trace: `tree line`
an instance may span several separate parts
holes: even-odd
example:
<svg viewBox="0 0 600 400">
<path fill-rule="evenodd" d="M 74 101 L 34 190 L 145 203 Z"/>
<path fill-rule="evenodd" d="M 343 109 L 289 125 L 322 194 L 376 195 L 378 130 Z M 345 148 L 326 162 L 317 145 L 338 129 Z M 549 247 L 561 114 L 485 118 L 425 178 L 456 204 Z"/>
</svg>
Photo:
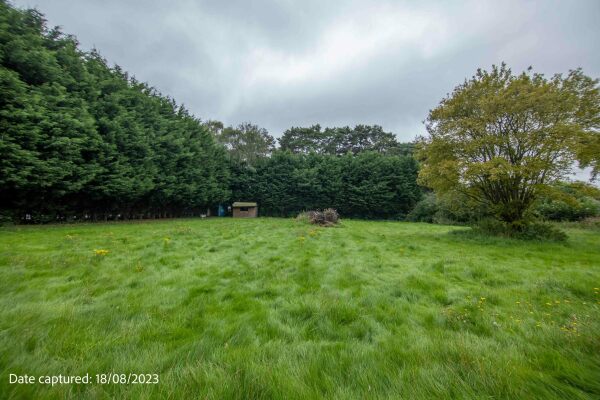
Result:
<svg viewBox="0 0 600 400">
<path fill-rule="evenodd" d="M 345 217 L 403 219 L 421 198 L 421 189 L 417 183 L 418 165 L 414 158 L 407 156 L 385 156 L 373 152 L 349 153 L 339 156 L 313 153 L 305 154 L 296 154 L 286 150 L 274 151 L 271 157 L 260 158 L 252 167 L 242 163 L 236 163 L 232 165 L 231 183 L 232 197 L 236 199 L 250 199 L 258 201 L 261 215 L 280 216 L 284 217 L 297 215 L 300 211 L 334 208 Z"/>
<path fill-rule="evenodd" d="M 19 10 L 0 0 L 0 213 L 4 219 L 35 222 L 81 219 L 89 220 L 172 217 L 204 214 L 208 209 L 237 200 L 259 201 L 262 215 L 289 215 L 308 208 L 338 207 L 343 215 L 363 217 L 396 217 L 406 214 L 420 196 L 411 145 L 399 144 L 393 135 L 376 126 L 359 125 L 354 128 L 291 128 L 283 134 L 277 150 L 275 139 L 264 129 L 250 123 L 228 128 L 218 121 L 203 122 L 189 113 L 184 106 L 116 66 L 110 66 L 97 51 L 85 52 L 79 49 L 77 39 L 47 25 L 43 15 L 36 10 Z"/>
<path fill-rule="evenodd" d="M 289 216 L 304 210 L 333 207 L 343 216 L 366 218 L 403 218 L 428 221 L 467 222 L 491 216 L 509 230 L 521 230 L 539 216 L 549 219 L 578 219 L 600 214 L 599 195 L 592 187 L 561 184 L 574 162 L 590 167 L 595 178 L 599 174 L 600 90 L 597 80 L 584 75 L 580 69 L 548 78 L 528 70 L 516 76 L 505 64 L 478 73 L 458 86 L 431 111 L 426 121 L 427 134 L 413 143 L 402 143 L 379 125 L 290 127 L 277 141 L 267 130 L 249 122 L 227 127 L 220 121 L 197 119 L 182 105 L 116 66 L 109 66 L 97 51 L 82 52 L 75 37 L 48 27 L 41 12 L 16 9 L 5 0 L 0 0 L 0 219 L 36 222 L 82 219 L 87 220 L 194 216 L 238 200 L 257 201 L 262 215 Z"/>
<path fill-rule="evenodd" d="M 259 202 L 261 215 L 278 216 L 291 216 L 305 210 L 335 208 L 342 216 L 366 218 L 404 218 L 421 197 L 422 190 L 417 183 L 418 165 L 413 156 L 413 143 L 399 143 L 394 134 L 384 131 L 380 126 L 358 125 L 354 127 L 337 127 L 321 129 L 320 125 L 290 128 L 277 140 L 279 147 L 275 145 L 276 141 L 265 129 L 250 123 L 225 127 L 221 121 L 207 121 L 205 124 L 219 143 L 227 149 L 230 156 L 232 201 L 250 200 Z"/>
</svg>

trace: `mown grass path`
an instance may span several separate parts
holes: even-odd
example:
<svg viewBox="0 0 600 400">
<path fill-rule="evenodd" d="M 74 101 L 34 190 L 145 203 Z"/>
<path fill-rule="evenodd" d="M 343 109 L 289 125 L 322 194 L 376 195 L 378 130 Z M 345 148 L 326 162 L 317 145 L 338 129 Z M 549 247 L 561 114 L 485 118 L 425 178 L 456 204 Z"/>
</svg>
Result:
<svg viewBox="0 0 600 400">
<path fill-rule="evenodd" d="M 218 219 L 0 228 L 0 395 L 4 398 L 236 398 L 240 399 L 469 398 L 599 398 L 600 388 L 600 231 L 569 230 L 569 243 L 562 244 L 474 238 L 449 232 L 466 228 L 392 222 L 344 221 L 339 228 L 316 228 L 290 219 L 260 219 L 248 220 Z M 109 372 L 159 373 L 159 385 L 9 385 L 8 374 L 51 375 L 81 375 Z"/>
</svg>

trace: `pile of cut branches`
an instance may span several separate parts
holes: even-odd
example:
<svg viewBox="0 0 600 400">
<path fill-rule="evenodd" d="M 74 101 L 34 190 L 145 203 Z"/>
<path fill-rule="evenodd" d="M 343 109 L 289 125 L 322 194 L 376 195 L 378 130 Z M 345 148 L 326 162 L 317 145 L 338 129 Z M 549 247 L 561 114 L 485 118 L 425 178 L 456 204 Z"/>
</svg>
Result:
<svg viewBox="0 0 600 400">
<path fill-rule="evenodd" d="M 323 210 L 318 210 L 306 211 L 301 213 L 297 216 L 297 220 L 302 221 L 306 221 L 310 223 L 315 225 L 326 226 L 333 226 L 339 223 L 340 219 L 338 212 L 332 208 L 328 208 Z"/>
</svg>

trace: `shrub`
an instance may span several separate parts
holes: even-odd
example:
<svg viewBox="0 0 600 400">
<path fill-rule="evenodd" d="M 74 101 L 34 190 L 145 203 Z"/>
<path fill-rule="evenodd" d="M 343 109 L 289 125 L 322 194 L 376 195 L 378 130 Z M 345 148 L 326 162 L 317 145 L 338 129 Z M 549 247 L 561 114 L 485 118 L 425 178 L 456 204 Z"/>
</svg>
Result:
<svg viewBox="0 0 600 400">
<path fill-rule="evenodd" d="M 568 199 L 571 201 L 560 199 L 549 199 L 541 202 L 537 205 L 536 210 L 543 218 L 551 220 L 562 221 L 575 221 L 600 215 L 600 202 L 590 197 L 582 197 L 577 199 Z"/>
<path fill-rule="evenodd" d="M 563 242 L 567 240 L 567 234 L 551 224 L 542 222 L 518 221 L 510 224 L 493 218 L 487 218 L 479 221 L 473 228 L 474 231 L 485 235 L 507 237 L 525 240 L 543 240 Z"/>
<path fill-rule="evenodd" d="M 463 194 L 456 192 L 450 192 L 443 195 L 431 193 L 425 194 L 408 215 L 406 220 L 414 222 L 424 222 L 442 224 L 468 224 L 479 220 L 490 213 L 483 204 L 474 202 Z"/>
<path fill-rule="evenodd" d="M 407 221 L 418 222 L 424 222 L 431 223 L 435 222 L 436 215 L 439 209 L 437 200 L 435 194 L 431 193 L 427 193 L 415 206 L 410 212 L 407 217 Z"/>
<path fill-rule="evenodd" d="M 566 183 L 562 182 L 545 189 L 536 203 L 533 210 L 535 214 L 547 220 L 562 221 L 577 221 L 592 217 L 600 216 L 600 189 L 586 183 L 580 182 Z"/>
<path fill-rule="evenodd" d="M 566 233 L 554 226 L 550 224 L 542 222 L 535 222 L 524 225 L 522 231 L 518 231 L 516 237 L 521 239 L 528 240 L 545 240 L 561 242 L 566 241 L 568 237 Z"/>
<path fill-rule="evenodd" d="M 503 222 L 493 218 L 486 218 L 479 221 L 473 228 L 473 230 L 481 233 L 486 235 L 497 236 L 509 236 L 508 234 L 509 230 L 507 224 L 503 223 Z"/>
</svg>

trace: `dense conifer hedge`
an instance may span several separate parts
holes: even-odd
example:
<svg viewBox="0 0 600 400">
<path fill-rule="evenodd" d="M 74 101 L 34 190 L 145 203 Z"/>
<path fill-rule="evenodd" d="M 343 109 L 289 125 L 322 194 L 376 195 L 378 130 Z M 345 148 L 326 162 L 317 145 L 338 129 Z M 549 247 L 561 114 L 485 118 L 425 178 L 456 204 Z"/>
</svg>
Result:
<svg viewBox="0 0 600 400">
<path fill-rule="evenodd" d="M 342 216 L 369 218 L 397 218 L 406 215 L 422 194 L 416 183 L 417 165 L 411 155 L 404 155 L 411 147 L 403 147 L 379 127 L 335 128 L 319 132 L 319 140 L 329 146 L 336 143 L 335 151 L 311 153 L 278 150 L 268 154 L 253 154 L 251 165 L 215 139 L 220 137 L 172 99 L 134 78 L 117 66 L 111 67 L 96 51 L 86 52 L 79 49 L 75 37 L 62 33 L 58 28 L 49 29 L 42 14 L 35 10 L 19 10 L 0 0 L 0 219 L 34 223 L 67 220 L 92 220 L 171 217 L 198 215 L 210 208 L 236 200 L 258 201 L 261 215 L 288 216 L 310 209 L 336 208 Z M 282 139 L 284 149 L 299 141 L 307 141 L 293 127 Z"/>
<path fill-rule="evenodd" d="M 43 15 L 34 10 L 17 10 L 2 0 L 0 4 L 0 208 L 5 216 L 36 221 L 53 220 L 71 217 L 98 219 L 192 215 L 202 212 L 209 206 L 229 199 L 228 177 L 229 172 L 225 149 L 216 145 L 205 126 L 174 101 L 132 77 L 118 67 L 110 67 L 97 52 L 85 53 L 78 49 L 76 38 L 46 27 Z"/>
</svg>

